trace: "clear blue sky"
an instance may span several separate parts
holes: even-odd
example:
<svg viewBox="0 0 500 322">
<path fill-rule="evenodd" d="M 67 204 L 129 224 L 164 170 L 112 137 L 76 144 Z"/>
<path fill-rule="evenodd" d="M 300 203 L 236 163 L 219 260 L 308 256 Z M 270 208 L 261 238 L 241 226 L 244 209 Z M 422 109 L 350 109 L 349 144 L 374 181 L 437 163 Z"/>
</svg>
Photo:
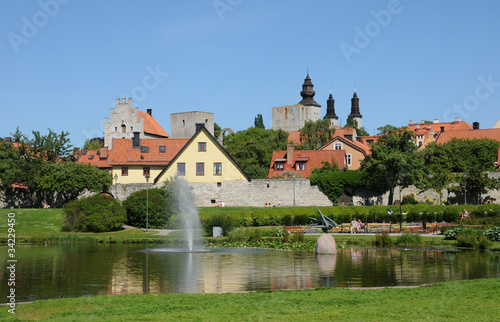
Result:
<svg viewBox="0 0 500 322">
<path fill-rule="evenodd" d="M 430 120 L 451 121 L 456 117 L 471 123 L 477 120 L 482 128 L 491 128 L 500 117 L 500 1 L 301 1 L 281 0 L 117 1 L 71 0 L 11 1 L 2 0 L 0 14 L 1 53 L 0 84 L 2 118 L 1 137 L 9 136 L 19 126 L 24 134 L 36 129 L 46 134 L 48 129 L 70 132 L 73 146 L 81 146 L 86 138 L 102 136 L 104 117 L 108 117 L 117 97 L 133 97 L 134 105 L 143 111 L 152 107 L 154 116 L 169 133 L 170 113 L 199 110 L 214 113 L 216 124 L 238 131 L 253 126 L 255 116 L 262 113 L 266 127 L 271 127 L 271 113 L 274 106 L 296 104 L 301 100 L 300 91 L 308 68 L 316 93 L 315 100 L 322 105 L 322 114 L 326 114 L 326 102 L 332 85 L 336 113 L 344 124 L 350 109 L 350 100 L 356 83 L 363 126 L 373 135 L 376 128 L 387 124 L 402 126 L 410 121 Z"/>
</svg>

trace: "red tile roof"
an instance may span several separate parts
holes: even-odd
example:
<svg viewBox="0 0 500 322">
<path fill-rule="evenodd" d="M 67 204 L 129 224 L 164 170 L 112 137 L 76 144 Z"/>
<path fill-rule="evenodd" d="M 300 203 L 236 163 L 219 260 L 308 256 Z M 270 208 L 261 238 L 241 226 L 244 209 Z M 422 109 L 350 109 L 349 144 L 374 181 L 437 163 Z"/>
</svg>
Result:
<svg viewBox="0 0 500 322">
<path fill-rule="evenodd" d="M 474 130 L 470 129 L 471 130 L 446 131 L 438 135 L 436 139 L 436 144 L 441 144 L 445 143 L 449 141 L 453 138 L 462 139 L 476 139 L 487 138 L 496 140 L 500 142 L 500 129 L 478 129 Z"/>
<path fill-rule="evenodd" d="M 79 151 L 76 162 L 83 164 L 90 164 L 102 169 L 111 168 L 110 163 L 111 158 L 108 152 L 108 148 L 102 148 L 99 150 L 83 150 Z"/>
<path fill-rule="evenodd" d="M 150 134 L 162 137 L 168 138 L 169 136 L 167 133 L 151 115 L 145 112 L 139 111 L 138 112 L 138 121 L 140 122 L 140 118 L 144 118 L 144 132 Z"/>
<path fill-rule="evenodd" d="M 149 152 L 141 152 L 141 148 L 132 148 L 132 139 L 113 139 L 113 147 L 111 164 L 112 166 L 119 165 L 161 165 L 166 166 L 184 146 L 190 139 L 175 139 L 160 138 L 156 139 L 140 139 L 140 146 L 143 147 L 149 148 Z M 165 146 L 165 152 L 160 152 L 160 146 Z"/>
<path fill-rule="evenodd" d="M 298 176 L 308 178 L 311 174 L 313 169 L 322 167 L 322 161 L 335 162 L 340 169 L 344 168 L 346 156 L 345 150 L 329 150 L 325 151 L 321 150 L 294 150 L 293 155 L 293 160 L 291 164 L 287 163 L 288 158 L 287 151 L 273 151 L 272 159 L 268 176 L 270 178 L 282 175 L 286 171 L 295 172 Z M 296 166 L 297 162 L 305 162 L 305 170 L 296 170 Z M 276 162 L 284 162 L 284 166 L 283 170 L 276 170 Z"/>
</svg>

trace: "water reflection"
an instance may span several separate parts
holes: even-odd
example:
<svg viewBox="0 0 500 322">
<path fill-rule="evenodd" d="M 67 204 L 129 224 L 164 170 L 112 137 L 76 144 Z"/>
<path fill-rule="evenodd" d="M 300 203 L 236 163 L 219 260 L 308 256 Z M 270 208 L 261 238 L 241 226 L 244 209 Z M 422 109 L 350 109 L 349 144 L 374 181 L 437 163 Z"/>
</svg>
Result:
<svg viewBox="0 0 500 322">
<path fill-rule="evenodd" d="M 16 288 L 17 302 L 48 298 L 88 296 L 109 294 L 158 293 L 210 293 L 243 292 L 257 290 L 271 290 L 306 289 L 322 286 L 329 287 L 364 287 L 414 285 L 461 279 L 487 278 L 500 277 L 500 255 L 491 252 L 463 251 L 372 249 L 342 249 L 335 255 L 317 255 L 313 253 L 249 249 L 213 249 L 209 252 L 168 252 L 137 245 L 57 245 L 49 247 L 35 246 L 17 246 Z M 5 267 L 0 275 L 1 298 L 6 299 L 8 271 Z M 5 264 L 7 251 L 0 248 L 0 260 Z"/>
</svg>

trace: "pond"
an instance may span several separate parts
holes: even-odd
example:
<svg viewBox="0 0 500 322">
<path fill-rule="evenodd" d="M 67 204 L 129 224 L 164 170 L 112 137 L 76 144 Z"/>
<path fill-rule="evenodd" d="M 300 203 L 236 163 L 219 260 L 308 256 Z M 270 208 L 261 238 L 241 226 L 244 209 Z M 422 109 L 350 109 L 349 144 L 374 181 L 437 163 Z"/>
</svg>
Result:
<svg viewBox="0 0 500 322">
<path fill-rule="evenodd" d="M 146 293 L 212 293 L 243 292 L 261 290 L 294 290 L 321 287 L 366 287 L 409 286 L 453 280 L 500 277 L 500 254 L 491 252 L 446 250 L 405 250 L 368 248 L 340 249 L 337 255 L 324 255 L 316 257 L 314 253 L 244 248 L 240 249 L 208 249 L 209 251 L 189 253 L 139 245 L 99 244 L 80 244 L 76 245 L 43 245 L 16 246 L 16 302 L 51 298 Z M 9 273 L 5 264 L 0 277 L 1 303 L 7 303 Z M 0 257 L 1 263 L 7 263 L 7 247 L 0 247 Z"/>
</svg>

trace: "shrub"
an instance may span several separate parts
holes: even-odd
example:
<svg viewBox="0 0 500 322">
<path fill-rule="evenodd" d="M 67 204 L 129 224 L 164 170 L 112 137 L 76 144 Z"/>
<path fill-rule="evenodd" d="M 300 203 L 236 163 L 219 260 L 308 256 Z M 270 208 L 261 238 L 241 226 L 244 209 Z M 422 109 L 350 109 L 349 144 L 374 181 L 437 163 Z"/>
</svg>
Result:
<svg viewBox="0 0 500 322">
<path fill-rule="evenodd" d="M 126 221 L 126 211 L 114 198 L 104 195 L 95 195 L 93 196 L 72 201 L 63 208 L 63 231 L 86 232 L 107 232 L 120 230 Z"/>
<path fill-rule="evenodd" d="M 476 235 L 468 233 L 459 233 L 457 237 L 457 246 L 462 247 L 469 247 L 476 248 L 476 247 L 478 244 L 478 239 L 476 236 Z"/>
<path fill-rule="evenodd" d="M 229 241 L 234 242 L 245 242 L 249 240 L 250 238 L 249 234 L 249 230 L 244 228 L 238 228 L 233 230 L 227 234 Z"/>
<path fill-rule="evenodd" d="M 299 242 L 304 242 L 305 239 L 304 232 L 297 232 L 293 234 L 292 233 L 291 241 L 296 243 Z"/>
<path fill-rule="evenodd" d="M 129 195 L 123 203 L 127 213 L 127 224 L 137 227 L 146 227 L 146 217 L 148 217 L 148 227 L 151 228 L 161 229 L 166 228 L 176 228 L 179 226 L 168 226 L 178 222 L 178 220 L 169 220 L 174 213 L 173 205 L 173 201 L 166 188 L 154 188 L 147 191 L 146 189 L 135 192 Z M 146 210 L 146 203 L 148 204 L 147 211 Z"/>
<path fill-rule="evenodd" d="M 375 244 L 378 246 L 384 247 L 389 246 L 392 244 L 392 241 L 388 233 L 387 232 L 383 232 L 381 233 L 376 233 L 375 240 Z"/>
<path fill-rule="evenodd" d="M 257 228 L 252 228 L 249 234 L 249 239 L 252 241 L 258 241 L 262 239 L 262 234 L 261 230 Z"/>
<path fill-rule="evenodd" d="M 206 234 L 211 235 L 213 231 L 213 227 L 221 227 L 224 235 L 226 236 L 233 230 L 235 226 L 233 218 L 230 214 L 215 213 L 202 219 L 202 226 Z"/>
<path fill-rule="evenodd" d="M 405 233 L 398 237 L 395 243 L 396 245 L 400 247 L 417 246 L 421 246 L 423 243 L 423 238 L 419 234 L 415 234 Z"/>
<path fill-rule="evenodd" d="M 401 205 L 409 205 L 407 204 L 414 205 L 419 204 L 419 202 L 415 199 L 415 195 L 413 194 L 409 194 L 411 195 L 407 195 L 403 196 Z"/>
<path fill-rule="evenodd" d="M 500 226 L 499 226 L 497 227 L 496 227 L 488 229 L 484 232 L 484 236 L 488 239 L 492 241 L 500 241 Z"/>
</svg>

